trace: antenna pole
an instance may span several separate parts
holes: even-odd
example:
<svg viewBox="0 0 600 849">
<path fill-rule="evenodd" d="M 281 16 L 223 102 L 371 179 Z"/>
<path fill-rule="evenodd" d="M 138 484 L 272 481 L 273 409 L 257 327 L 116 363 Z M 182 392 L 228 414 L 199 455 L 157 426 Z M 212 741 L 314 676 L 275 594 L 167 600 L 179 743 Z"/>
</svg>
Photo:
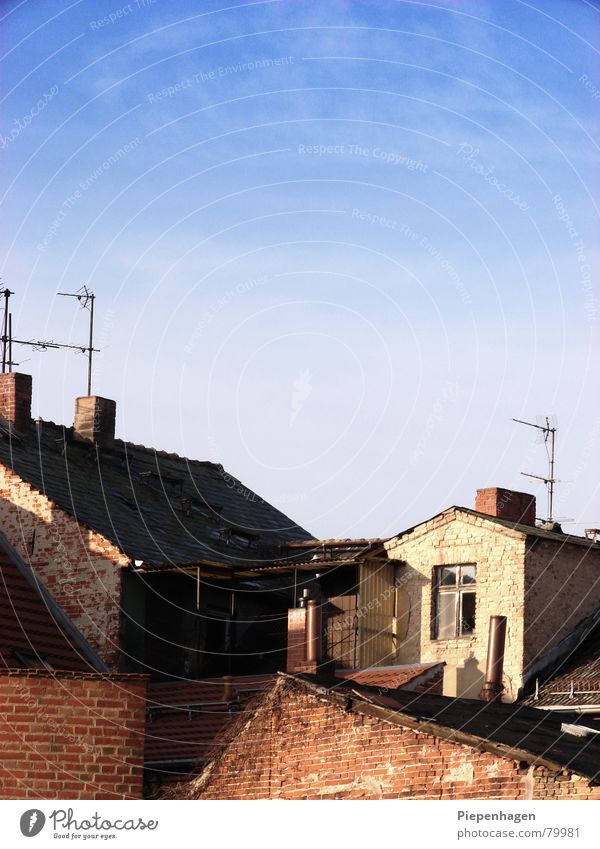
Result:
<svg viewBox="0 0 600 849">
<path fill-rule="evenodd" d="M 87 394 L 91 397 L 92 381 L 92 360 L 94 348 L 93 347 L 93 333 L 94 311 L 94 303 L 95 297 L 94 293 L 90 293 L 89 297 L 90 303 L 89 339 L 88 352 L 88 389 Z"/>
<path fill-rule="evenodd" d="M 97 350 L 93 346 L 94 303 L 96 295 L 84 285 L 75 293 L 65 293 L 59 292 L 58 295 L 76 298 L 84 309 L 89 307 L 90 312 L 89 329 L 89 339 L 87 347 L 77 346 L 59 346 L 62 347 L 73 347 L 77 348 L 87 355 L 88 361 L 87 386 L 87 395 L 90 396 L 92 388 L 92 375 L 93 353 Z"/>
<path fill-rule="evenodd" d="M 550 418 L 546 415 L 545 420 L 545 425 L 537 424 L 514 418 L 511 420 L 532 427 L 542 431 L 545 444 L 548 455 L 548 460 L 549 468 L 547 477 L 544 476 L 521 472 L 525 476 L 542 480 L 546 484 L 548 501 L 547 506 L 548 514 L 546 522 L 553 523 L 553 509 L 554 487 L 557 480 L 554 475 L 555 471 L 555 447 L 556 427 L 551 426 Z M 548 451 L 548 441 L 550 441 L 550 447 Z"/>
<path fill-rule="evenodd" d="M 550 423 L 548 417 L 546 417 L 547 432 L 549 433 L 550 439 L 549 473 L 548 490 L 548 521 L 553 522 L 553 500 L 555 480 L 554 476 L 555 454 L 555 437 L 556 429 L 550 427 Z"/>
<path fill-rule="evenodd" d="M 12 293 L 6 286 L 2 291 L 4 298 L 4 308 L 2 342 L 2 373 L 6 373 L 7 361 L 8 360 L 9 367 L 11 358 L 8 352 L 8 348 L 9 312 L 9 298 Z"/>
</svg>

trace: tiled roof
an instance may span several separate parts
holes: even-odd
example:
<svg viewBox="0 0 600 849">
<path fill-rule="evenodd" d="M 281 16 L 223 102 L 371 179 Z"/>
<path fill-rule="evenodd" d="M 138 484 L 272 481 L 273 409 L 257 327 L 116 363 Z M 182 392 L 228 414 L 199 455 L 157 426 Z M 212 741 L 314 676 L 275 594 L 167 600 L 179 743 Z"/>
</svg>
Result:
<svg viewBox="0 0 600 849">
<path fill-rule="evenodd" d="M 560 707 L 567 710 L 574 710 L 581 707 L 597 706 L 600 714 L 600 627 L 596 627 L 589 636 L 555 667 L 554 674 L 539 685 L 537 694 L 530 695 L 524 702 L 529 705 L 540 708 Z"/>
<path fill-rule="evenodd" d="M 95 672 L 101 665 L 83 639 L 41 585 L 36 581 L 35 576 L 10 547 L 2 536 L 0 542 L 0 669 L 37 667 L 44 661 L 54 669 L 72 671 Z"/>
<path fill-rule="evenodd" d="M 430 663 L 428 664 L 419 664 L 383 667 L 373 667 L 366 669 L 344 670 L 336 670 L 335 677 L 350 680 L 360 685 L 370 686 L 392 691 L 400 687 L 415 686 L 422 680 L 423 687 L 426 691 L 429 677 L 438 671 L 443 671 L 444 663 Z"/>
<path fill-rule="evenodd" d="M 270 505 L 215 463 L 196 461 L 117 440 L 113 449 L 97 451 L 96 447 L 72 440 L 72 429 L 45 422 L 25 434 L 11 435 L 6 426 L 0 428 L 0 461 L 84 525 L 102 534 L 133 560 L 137 559 L 151 565 L 215 562 L 232 565 L 271 560 L 279 556 L 279 545 L 295 540 L 310 540 L 311 535 L 274 507 Z"/>
</svg>

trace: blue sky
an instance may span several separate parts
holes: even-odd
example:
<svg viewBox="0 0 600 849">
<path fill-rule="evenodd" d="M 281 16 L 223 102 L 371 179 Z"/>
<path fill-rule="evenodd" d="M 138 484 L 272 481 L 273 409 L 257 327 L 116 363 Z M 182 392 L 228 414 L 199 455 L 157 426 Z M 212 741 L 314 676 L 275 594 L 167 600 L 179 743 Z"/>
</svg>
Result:
<svg viewBox="0 0 600 849">
<path fill-rule="evenodd" d="M 391 535 L 452 504 L 472 506 L 477 487 L 498 485 L 534 491 L 545 515 L 545 490 L 519 473 L 546 471 L 545 452 L 532 431 L 510 421 L 551 413 L 559 424 L 557 514 L 574 531 L 600 524 L 597 466 L 600 436 L 598 399 L 598 212 L 599 6 L 588 2 L 272 2 L 49 2 L 2 3 L 2 282 L 13 290 L 15 336 L 77 342 L 86 338 L 86 315 L 56 293 L 89 285 L 97 295 L 95 392 L 117 400 L 119 436 L 194 457 L 215 460 L 314 533 L 324 537 Z M 21 350 L 15 356 L 34 377 L 34 414 L 71 424 L 75 396 L 85 392 L 85 363 L 80 354 Z"/>
</svg>

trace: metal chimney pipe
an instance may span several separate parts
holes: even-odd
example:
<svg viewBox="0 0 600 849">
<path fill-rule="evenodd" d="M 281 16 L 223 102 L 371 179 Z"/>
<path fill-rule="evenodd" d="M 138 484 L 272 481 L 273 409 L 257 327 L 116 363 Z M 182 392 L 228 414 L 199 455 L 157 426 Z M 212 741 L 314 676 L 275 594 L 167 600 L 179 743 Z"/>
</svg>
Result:
<svg viewBox="0 0 600 849">
<path fill-rule="evenodd" d="M 226 674 L 223 678 L 223 701 L 230 702 L 235 701 L 236 697 L 236 693 L 234 685 L 232 676 Z"/>
<path fill-rule="evenodd" d="M 500 697 L 503 690 L 503 668 L 507 621 L 507 617 L 493 614 L 490 618 L 489 624 L 488 647 L 485 681 L 479 697 L 483 700 L 492 701 Z"/>
<path fill-rule="evenodd" d="M 311 599 L 307 601 L 306 626 L 306 659 L 308 663 L 319 663 L 322 658 L 322 639 L 321 616 L 321 609 L 317 600 Z"/>
</svg>

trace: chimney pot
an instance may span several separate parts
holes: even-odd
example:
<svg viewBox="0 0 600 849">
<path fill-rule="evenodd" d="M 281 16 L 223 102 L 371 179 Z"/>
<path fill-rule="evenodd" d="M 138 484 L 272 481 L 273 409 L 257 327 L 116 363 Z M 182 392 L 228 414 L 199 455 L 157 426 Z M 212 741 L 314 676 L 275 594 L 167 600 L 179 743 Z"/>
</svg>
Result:
<svg viewBox="0 0 600 849">
<path fill-rule="evenodd" d="M 115 401 L 98 396 L 81 396 L 76 399 L 76 405 L 74 427 L 74 439 L 95 444 L 102 448 L 112 448 L 114 441 L 115 431 L 116 405 Z"/>
<path fill-rule="evenodd" d="M 25 432 L 30 428 L 31 420 L 32 376 L 16 372 L 8 372 L 0 374 L 0 415 L 10 422 L 18 432 Z"/>
</svg>

